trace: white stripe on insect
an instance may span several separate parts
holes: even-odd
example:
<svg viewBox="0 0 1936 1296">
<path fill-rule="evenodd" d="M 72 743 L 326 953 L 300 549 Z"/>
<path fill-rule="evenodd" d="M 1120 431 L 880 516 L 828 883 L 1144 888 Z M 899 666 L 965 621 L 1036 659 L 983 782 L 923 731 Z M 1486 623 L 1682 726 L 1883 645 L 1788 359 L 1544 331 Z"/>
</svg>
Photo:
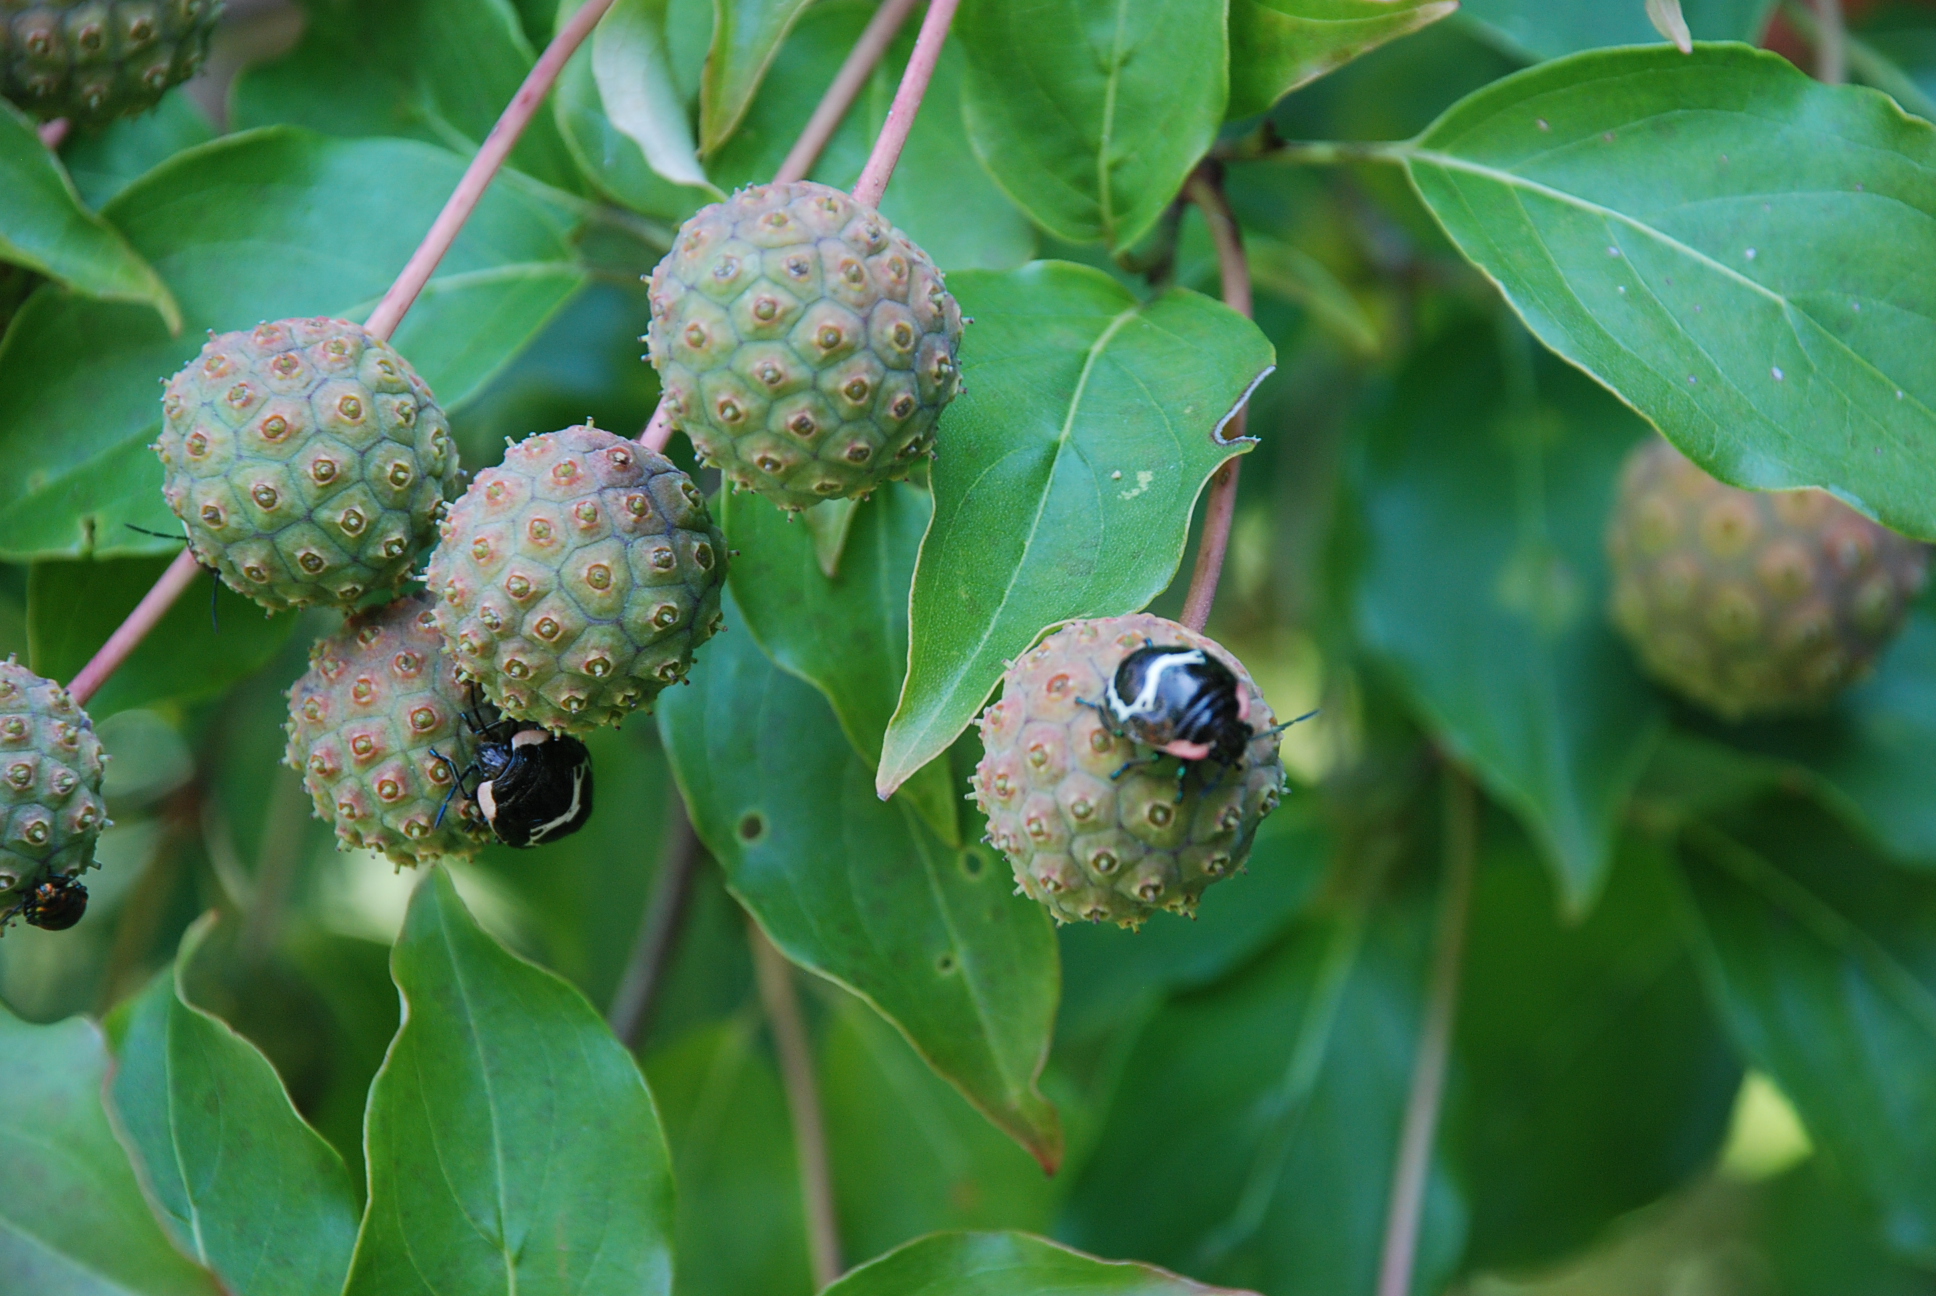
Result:
<svg viewBox="0 0 1936 1296">
<path fill-rule="evenodd" d="M 1110 680 L 1107 699 L 1111 707 L 1120 716 L 1143 715 L 1154 709 L 1164 674 L 1174 668 L 1204 664 L 1206 660 L 1203 650 L 1198 649 L 1185 652 L 1168 654 L 1160 657 L 1145 672 L 1140 689 L 1132 702 L 1125 703 L 1117 692 L 1114 676 Z"/>
<path fill-rule="evenodd" d="M 532 842 L 540 841 L 553 831 L 570 824 L 579 813 L 584 770 L 580 768 L 573 771 L 573 785 L 571 802 L 565 812 L 558 817 L 534 829 L 530 836 Z"/>
</svg>

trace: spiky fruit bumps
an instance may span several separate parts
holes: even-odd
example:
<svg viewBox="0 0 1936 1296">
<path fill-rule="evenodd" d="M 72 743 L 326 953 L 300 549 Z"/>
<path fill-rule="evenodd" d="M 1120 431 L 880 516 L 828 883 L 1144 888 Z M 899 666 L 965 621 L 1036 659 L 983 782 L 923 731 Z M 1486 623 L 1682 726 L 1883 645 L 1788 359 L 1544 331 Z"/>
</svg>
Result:
<svg viewBox="0 0 1936 1296">
<path fill-rule="evenodd" d="M 436 622 L 462 673 L 476 680 L 504 713 L 557 731 L 580 733 L 619 720 L 686 675 L 695 649 L 720 628 L 727 549 L 695 484 L 668 460 L 645 447 L 592 426 L 575 426 L 510 445 L 500 466 L 481 472 L 451 509 L 428 567 L 428 589 L 437 596 Z"/>
<path fill-rule="evenodd" d="M 105 758 L 90 719 L 60 685 L 33 673 L 10 657 L 0 664 L 0 819 L 0 893 L 13 892 L 53 874 L 74 878 L 93 865 L 96 841 L 107 823 L 102 785 Z"/>
<path fill-rule="evenodd" d="M 1727 719 L 1814 710 L 1866 670 L 1897 631 L 1925 575 L 1926 548 L 1877 525 L 1823 491 L 1754 492 L 1717 482 L 1664 441 L 1656 439 L 1630 452 L 1607 536 L 1614 577 L 1611 615 L 1651 675 Z"/>
<path fill-rule="evenodd" d="M 1259 823 L 1281 798 L 1285 780 L 1275 735 L 1253 742 L 1245 766 L 1228 769 L 1202 761 L 1179 786 L 1175 757 L 1137 766 L 1116 777 L 1126 764 L 1152 754 L 1115 733 L 1095 707 L 1124 657 L 1146 642 L 1203 648 L 1229 667 L 1250 699 L 1250 724 L 1260 732 L 1273 724 L 1271 711 L 1240 662 L 1212 640 L 1158 616 L 1136 615 L 1068 623 L 1014 663 L 1004 677 L 1001 700 L 984 710 L 979 724 L 984 753 L 973 778 L 973 797 L 989 821 L 989 839 L 1009 857 L 1021 890 L 1047 907 L 1057 921 L 1110 921 L 1133 928 L 1158 909 L 1188 915 L 1209 885 L 1243 868 Z"/>
<path fill-rule="evenodd" d="M 207 58 L 210 38 L 222 11 L 222 0 L 0 0 L 0 94 L 43 120 L 64 117 L 89 124 L 151 109 L 169 88 L 191 77 Z"/>
<path fill-rule="evenodd" d="M 805 181 L 754 186 L 697 213 L 681 228 L 672 250 L 651 275 L 650 358 L 659 373 L 672 426 L 688 433 L 703 459 L 740 487 L 754 489 L 790 511 L 828 499 L 864 495 L 885 481 L 902 478 L 932 444 L 938 414 L 959 389 L 960 310 L 930 258 L 879 214 L 836 189 Z"/>
<path fill-rule="evenodd" d="M 381 850 L 401 865 L 437 857 L 473 855 L 491 837 L 487 827 L 460 791 L 437 821 L 454 776 L 439 754 L 462 766 L 469 739 L 462 729 L 470 690 L 444 652 L 428 597 L 414 596 L 350 617 L 338 633 L 318 640 L 311 649 L 309 670 L 291 687 L 285 762 L 301 773 L 319 818 L 332 823 L 343 846 Z"/>
<path fill-rule="evenodd" d="M 398 585 L 435 540 L 435 522 L 458 487 L 459 459 L 445 415 L 421 380 L 397 352 L 355 323 L 331 319 L 289 319 L 211 338 L 198 357 L 169 381 L 164 399 L 164 429 L 155 447 L 165 469 L 164 492 L 200 562 L 217 570 L 230 587 L 272 611 L 311 605 L 354 605 L 365 593 Z"/>
</svg>

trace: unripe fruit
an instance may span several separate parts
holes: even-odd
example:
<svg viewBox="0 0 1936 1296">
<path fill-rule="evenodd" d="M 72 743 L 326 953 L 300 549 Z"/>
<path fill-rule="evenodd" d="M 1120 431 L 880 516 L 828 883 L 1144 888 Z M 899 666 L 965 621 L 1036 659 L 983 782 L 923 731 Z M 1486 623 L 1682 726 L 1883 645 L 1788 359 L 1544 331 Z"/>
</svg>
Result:
<svg viewBox="0 0 1936 1296">
<path fill-rule="evenodd" d="M 155 447 L 164 465 L 164 497 L 184 525 L 197 559 L 218 571 L 228 586 L 272 611 L 309 605 L 353 606 L 366 592 L 396 587 L 434 541 L 436 520 L 458 486 L 459 460 L 445 416 L 425 384 L 394 350 L 353 322 L 293 318 L 215 337 L 168 385 L 163 404 L 166 425 Z"/>
<path fill-rule="evenodd" d="M 1258 826 L 1282 796 L 1284 777 L 1275 734 L 1255 739 L 1242 766 L 1226 768 L 1213 760 L 1195 761 L 1181 783 L 1175 756 L 1123 769 L 1152 753 L 1118 734 L 1096 706 L 1123 659 L 1146 642 L 1202 648 L 1229 667 L 1249 700 L 1249 724 L 1260 734 L 1274 723 L 1271 711 L 1240 662 L 1211 640 L 1163 617 L 1136 615 L 1067 624 L 1015 662 L 1005 674 L 1001 700 L 985 710 L 979 724 L 985 753 L 973 777 L 974 798 L 989 821 L 989 838 L 1009 857 L 1021 890 L 1046 906 L 1057 921 L 1111 921 L 1134 928 L 1157 909 L 1190 914 L 1207 886 L 1242 869 Z"/>
<path fill-rule="evenodd" d="M 584 733 L 603 723 L 616 723 L 686 675 L 695 649 L 720 628 L 727 548 L 695 484 L 666 458 L 636 443 L 587 425 L 533 437 L 508 448 L 501 466 L 481 472 L 451 509 L 428 567 L 427 588 L 437 599 L 436 622 L 456 663 L 508 715 L 557 731 Z"/>
<path fill-rule="evenodd" d="M 86 123 L 98 123 L 151 109 L 169 88 L 190 78 L 206 59 L 211 36 L 223 9 L 221 0 L 0 0 L 0 94 L 43 121 L 63 117 Z"/>
<path fill-rule="evenodd" d="M 338 633 L 319 640 L 311 649 L 309 670 L 291 687 L 285 763 L 302 773 L 319 818 L 332 823 L 344 847 L 378 849 L 402 865 L 438 857 L 473 855 L 492 836 L 471 802 L 460 793 L 443 806 L 453 787 L 453 770 L 440 756 L 462 767 L 472 743 L 463 718 L 471 693 L 443 652 L 427 596 L 414 596 L 350 617 Z"/>
<path fill-rule="evenodd" d="M 90 719 L 60 685 L 39 676 L 10 658 L 0 664 L 0 894 L 13 893 L 50 875 L 74 878 L 93 865 L 96 842 L 107 821 L 102 793 L 104 758 Z M 20 897 L 9 894 L 4 904 L 11 905 Z"/>
<path fill-rule="evenodd" d="M 693 215 L 651 277 L 650 359 L 659 373 L 671 422 L 690 436 L 701 457 L 739 487 L 755 490 L 790 511 L 828 499 L 864 495 L 885 481 L 900 479 L 930 449 L 938 415 L 959 389 L 960 310 L 930 258 L 879 214 L 826 185 L 803 181 L 750 187 Z"/>
<path fill-rule="evenodd" d="M 1925 574 L 1926 548 L 1884 528 L 1822 491 L 1755 492 L 1718 483 L 1664 441 L 1656 438 L 1629 453 L 1607 538 L 1614 579 L 1611 615 L 1651 675 L 1727 719 L 1817 709 L 1865 671 L 1898 630 Z"/>
</svg>

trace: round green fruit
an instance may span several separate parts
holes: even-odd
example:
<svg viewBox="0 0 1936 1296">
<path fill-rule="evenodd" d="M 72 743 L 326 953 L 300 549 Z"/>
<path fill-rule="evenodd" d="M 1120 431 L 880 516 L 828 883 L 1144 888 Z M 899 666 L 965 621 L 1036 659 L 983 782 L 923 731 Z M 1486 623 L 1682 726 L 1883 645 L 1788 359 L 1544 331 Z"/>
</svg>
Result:
<svg viewBox="0 0 1936 1296">
<path fill-rule="evenodd" d="M 107 822 L 102 786 L 105 759 L 90 719 L 59 684 L 39 676 L 10 657 L 0 664 L 0 893 L 8 906 L 19 897 L 10 894 L 53 875 L 74 879 L 93 865 L 96 842 Z"/>
<path fill-rule="evenodd" d="M 98 123 L 151 109 L 168 89 L 190 78 L 207 59 L 210 39 L 223 9 L 222 0 L 0 0 L 0 94 L 39 119 L 67 118 L 83 123 Z"/>
</svg>

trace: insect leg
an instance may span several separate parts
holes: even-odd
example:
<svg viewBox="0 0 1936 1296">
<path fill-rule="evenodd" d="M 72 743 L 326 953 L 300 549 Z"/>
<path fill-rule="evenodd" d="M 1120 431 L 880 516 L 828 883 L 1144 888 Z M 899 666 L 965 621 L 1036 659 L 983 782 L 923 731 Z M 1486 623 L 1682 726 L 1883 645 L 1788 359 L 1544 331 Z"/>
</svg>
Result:
<svg viewBox="0 0 1936 1296">
<path fill-rule="evenodd" d="M 472 795 L 464 786 L 465 770 L 460 770 L 452 760 L 433 748 L 428 751 L 432 758 L 440 763 L 452 777 L 452 787 L 440 804 L 439 810 L 433 825 L 433 830 L 440 827 L 451 800 L 461 792 L 468 798 Z"/>
</svg>

